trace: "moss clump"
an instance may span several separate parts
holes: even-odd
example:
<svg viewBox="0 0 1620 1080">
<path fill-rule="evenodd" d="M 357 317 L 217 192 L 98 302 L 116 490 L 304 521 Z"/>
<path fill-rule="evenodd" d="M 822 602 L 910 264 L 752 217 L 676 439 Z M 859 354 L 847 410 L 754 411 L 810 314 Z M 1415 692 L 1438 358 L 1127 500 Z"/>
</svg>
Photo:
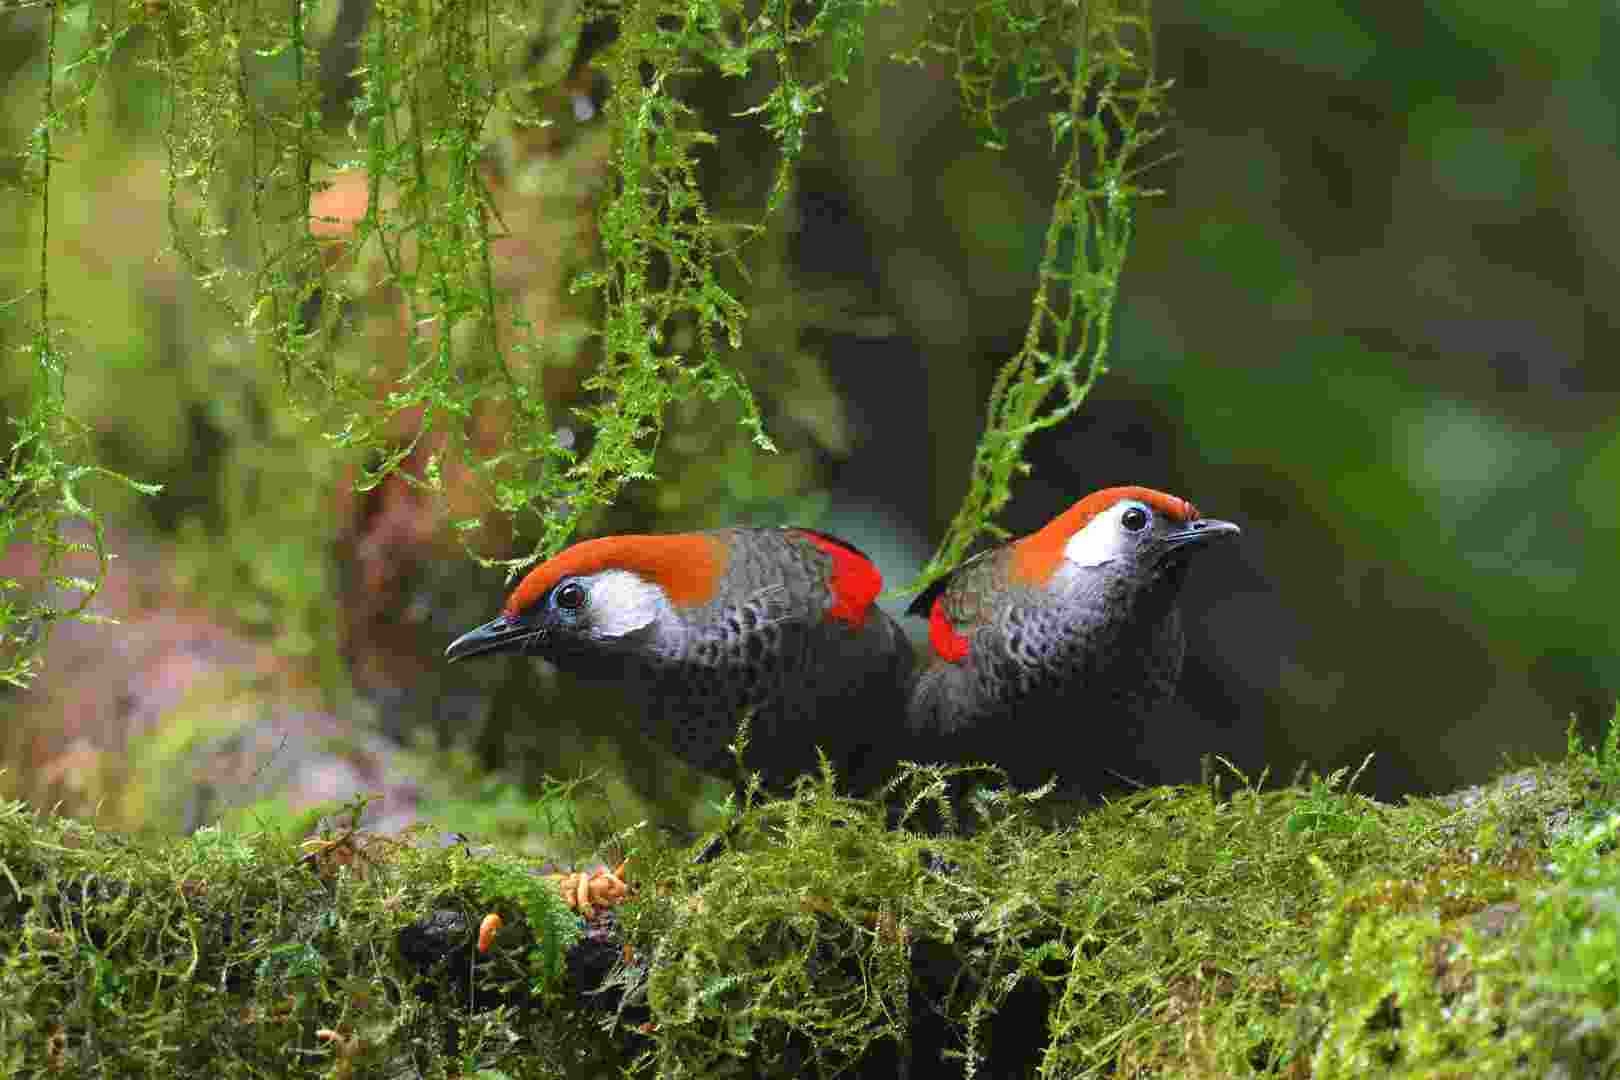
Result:
<svg viewBox="0 0 1620 1080">
<path fill-rule="evenodd" d="M 1346 772 L 1288 789 L 1165 788 L 1139 793 L 1052 828 L 1037 824 L 1034 800 L 991 799 L 984 824 L 971 838 L 933 838 L 886 830 L 874 808 L 838 799 L 824 781 L 744 816 L 740 850 L 710 869 L 674 869 L 669 890 L 627 911 L 629 939 L 652 954 L 644 990 L 658 1027 L 644 1065 L 662 1075 L 796 1075 L 853 1068 L 860 1075 L 891 1075 L 902 1060 L 932 1071 L 943 1059 L 967 1075 L 1344 1075 L 1404 1070 L 1409 1075 L 1541 1074 L 1552 1062 L 1589 1065 L 1610 1050 L 1574 1036 L 1609 1010 L 1601 937 L 1582 946 L 1602 908 L 1557 900 L 1577 886 L 1555 875 L 1574 871 L 1610 883 L 1619 871 L 1596 853 L 1620 825 L 1605 822 L 1582 841 L 1560 824 L 1577 818 L 1591 771 L 1577 759 L 1565 766 L 1512 775 L 1463 806 L 1428 800 L 1394 808 L 1354 794 Z M 1509 1003 L 1479 974 L 1486 955 L 1500 978 L 1509 964 L 1519 996 Z"/>
<path fill-rule="evenodd" d="M 359 836 L 343 829 L 299 846 L 274 833 L 243 837 L 208 828 L 185 840 L 148 847 L 13 803 L 0 806 L 0 919 L 5 943 L 0 975 L 0 1065 L 7 1076 L 50 1070 L 63 1075 L 347 1075 L 385 1063 L 438 1063 L 427 1072 L 459 1071 L 472 1061 L 499 1061 L 509 1049 L 509 1011 L 539 999 L 534 984 L 564 943 L 530 953 L 536 923 L 572 928 L 573 918 L 553 891 L 513 888 L 510 869 L 499 856 L 473 854 L 463 845 L 438 846 Z M 474 969 L 473 944 L 479 917 L 492 907 L 504 911 L 510 928 L 497 948 Z M 568 1010 L 546 1015 L 547 1037 L 562 1055 L 581 1041 Z"/>
<path fill-rule="evenodd" d="M 695 867 L 686 852 L 644 847 L 632 856 L 633 900 L 580 924 L 519 864 L 488 852 L 335 833 L 316 845 L 212 831 L 150 848 L 12 805 L 0 809 L 0 1040 L 9 1070 L 212 1076 L 245 1070 L 297 1075 L 354 1073 L 588 1075 L 624 1067 L 639 1075 L 892 1075 L 906 1066 L 972 1075 L 1141 1076 L 1539 1075 L 1609 1071 L 1620 1054 L 1620 864 L 1614 856 L 1620 823 L 1592 760 L 1577 756 L 1453 798 L 1387 806 L 1355 794 L 1345 773 L 1276 791 L 1256 783 L 1148 790 L 1053 826 L 1040 821 L 1038 796 L 980 795 L 974 835 L 929 836 L 888 828 L 881 808 L 839 796 L 830 776 L 804 780 L 792 798 L 741 810 L 727 854 Z M 488 955 L 475 949 L 478 919 L 494 909 L 507 921 Z M 922 788 L 940 775 L 924 768 L 911 778 Z"/>
</svg>

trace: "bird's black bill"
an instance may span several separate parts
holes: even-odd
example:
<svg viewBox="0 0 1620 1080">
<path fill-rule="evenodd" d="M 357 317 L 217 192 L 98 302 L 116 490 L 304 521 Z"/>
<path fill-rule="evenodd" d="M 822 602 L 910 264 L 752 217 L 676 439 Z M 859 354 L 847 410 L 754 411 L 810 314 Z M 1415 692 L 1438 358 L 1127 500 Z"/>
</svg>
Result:
<svg viewBox="0 0 1620 1080">
<path fill-rule="evenodd" d="M 1237 536 L 1241 531 L 1237 525 L 1227 521 L 1215 519 L 1199 519 L 1190 523 L 1187 528 L 1163 535 L 1163 542 L 1165 547 L 1172 550 L 1223 537 Z"/>
<path fill-rule="evenodd" d="M 445 655 L 451 661 L 497 652 L 521 651 L 538 632 L 534 626 L 527 624 L 520 619 L 503 614 L 495 619 L 463 634 L 450 644 Z"/>
</svg>

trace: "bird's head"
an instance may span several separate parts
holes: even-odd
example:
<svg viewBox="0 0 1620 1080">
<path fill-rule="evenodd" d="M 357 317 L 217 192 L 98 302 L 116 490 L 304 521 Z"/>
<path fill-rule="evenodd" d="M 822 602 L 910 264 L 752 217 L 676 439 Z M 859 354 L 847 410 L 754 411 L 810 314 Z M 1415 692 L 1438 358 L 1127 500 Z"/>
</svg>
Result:
<svg viewBox="0 0 1620 1080">
<path fill-rule="evenodd" d="M 445 652 L 449 660 L 516 651 L 556 659 L 563 656 L 601 654 L 639 642 L 659 619 L 676 609 L 700 606 L 713 598 L 727 561 L 722 543 L 707 534 L 689 534 L 612 536 L 585 541 L 570 547 L 531 571 L 512 592 L 500 616 L 456 638 Z"/>
<path fill-rule="evenodd" d="M 976 556 L 917 595 L 908 609 L 909 614 L 929 617 L 930 642 L 937 656 L 956 664 L 969 655 L 972 641 L 955 623 L 952 609 L 974 609 L 976 603 L 950 602 L 950 593 L 964 580 L 981 589 L 988 583 L 997 592 L 1011 585 L 1037 593 L 1077 581 L 1089 571 L 1105 568 L 1137 583 L 1168 582 L 1174 589 L 1187 556 L 1213 538 L 1236 535 L 1240 529 L 1230 522 L 1203 518 L 1188 501 L 1145 487 L 1129 486 L 1104 489 L 1085 497 L 1038 531 L 999 549 Z M 975 564 L 997 568 L 995 575 L 973 575 L 968 568 Z"/>
<path fill-rule="evenodd" d="M 1087 496 L 1038 531 L 1013 543 L 1010 571 L 1023 585 L 1045 585 L 1064 572 L 1108 566 L 1151 572 L 1181 564 L 1193 552 L 1213 539 L 1235 536 L 1241 530 L 1232 522 L 1203 518 L 1192 504 L 1178 497 L 1144 487 L 1128 486 L 1104 489 Z"/>
</svg>

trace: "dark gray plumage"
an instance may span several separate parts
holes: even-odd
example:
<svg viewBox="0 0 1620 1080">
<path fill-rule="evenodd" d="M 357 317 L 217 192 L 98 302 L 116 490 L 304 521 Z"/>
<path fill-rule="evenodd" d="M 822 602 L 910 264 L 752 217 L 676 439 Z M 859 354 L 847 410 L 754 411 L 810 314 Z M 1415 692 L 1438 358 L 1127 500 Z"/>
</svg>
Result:
<svg viewBox="0 0 1620 1080">
<path fill-rule="evenodd" d="M 1067 786 L 1093 790 L 1111 786 L 1100 779 L 1111 770 L 1131 770 L 1142 722 L 1174 696 L 1187 650 L 1177 603 L 1191 556 L 1211 539 L 1238 533 L 1231 523 L 1201 518 L 1190 503 L 1149 488 L 1110 488 L 1087 497 L 1038 532 L 975 557 L 916 599 L 910 613 L 929 616 L 932 653 L 920 672 L 907 709 L 916 754 L 923 759 L 988 762 L 1002 766 L 1018 786 L 1038 785 L 1057 773 Z"/>
<path fill-rule="evenodd" d="M 818 745 L 850 785 L 863 790 L 883 780 L 903 733 L 904 702 L 913 664 L 912 648 L 898 625 L 872 602 L 881 589 L 881 574 L 858 550 L 833 536 L 802 529 L 730 528 L 697 533 L 608 537 L 576 544 L 531 572 L 513 593 L 502 615 L 456 640 L 446 654 L 452 659 L 501 651 L 519 651 L 547 658 L 565 671 L 619 685 L 645 711 L 645 732 L 691 765 L 712 773 L 731 776 L 738 721 L 746 709 L 754 709 L 747 762 L 772 789 L 781 790 L 796 776 L 816 769 Z"/>
</svg>

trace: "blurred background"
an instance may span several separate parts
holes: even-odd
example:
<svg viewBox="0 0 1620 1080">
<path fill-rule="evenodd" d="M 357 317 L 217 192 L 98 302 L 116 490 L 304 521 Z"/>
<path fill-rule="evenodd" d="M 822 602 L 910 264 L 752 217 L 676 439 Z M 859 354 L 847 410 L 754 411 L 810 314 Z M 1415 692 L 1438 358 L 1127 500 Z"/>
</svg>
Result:
<svg viewBox="0 0 1620 1080">
<path fill-rule="evenodd" d="M 1147 735 L 1154 780 L 1194 781 L 1204 752 L 1280 778 L 1372 761 L 1360 789 L 1391 799 L 1481 781 L 1505 760 L 1560 753 L 1572 715 L 1590 739 L 1620 690 L 1620 318 L 1620 9 L 1612 4 L 1294 3 L 1156 4 L 1156 64 L 1174 107 L 1118 296 L 1111 370 L 1075 421 L 1038 437 L 1003 526 L 1027 533 L 1092 489 L 1130 482 L 1164 488 L 1244 527 L 1242 541 L 1204 557 L 1188 583 L 1189 661 L 1179 710 Z M 120 625 L 63 625 L 35 686 L 0 699 L 0 790 L 133 829 L 272 820 L 368 791 L 385 826 L 423 816 L 468 832 L 524 834 L 539 777 L 593 773 L 614 819 L 691 812 L 725 792 L 644 745 L 612 695 L 519 660 L 445 668 L 444 644 L 497 610 L 508 586 L 461 552 L 443 506 L 396 477 L 360 494 L 349 462 L 284 402 L 278 378 L 169 251 L 164 96 L 150 69 L 115 57 L 79 132 L 60 137 L 52 190 L 52 298 L 72 342 L 66 397 L 98 461 L 166 488 L 154 498 L 97 490 L 119 558 L 96 605 Z M 913 578 L 962 497 L 991 379 L 1022 339 L 1055 182 L 1043 110 L 1013 111 L 1005 150 L 983 149 L 962 119 L 949 69 L 888 63 L 922 19 L 915 0 L 873 15 L 865 57 L 813 126 L 792 199 L 754 255 L 745 370 L 783 453 L 760 458 L 725 403 L 679 406 L 659 447 L 660 476 L 590 523 L 591 532 L 798 521 L 842 534 L 874 556 L 892 586 Z M 588 62 L 612 37 L 598 30 L 574 47 L 546 129 L 488 125 L 484 165 L 510 234 L 497 248 L 497 286 L 549 353 L 531 372 L 564 423 L 592 363 L 591 303 L 567 287 L 596 251 L 591 212 L 609 179 L 604 80 Z M 341 243 L 367 203 L 365 176 L 333 170 L 313 212 L 356 296 L 340 348 L 385 364 L 403 356 L 400 306 L 368 256 Z M 693 78 L 689 96 L 720 140 L 703 177 L 717 216 L 749 212 L 771 179 L 770 145 L 738 113 L 759 98 L 755 85 L 714 75 Z M 36 119 L 44 16 L 13 9 L 0 48 L 5 140 L 20 147 Z M 368 2 L 318 5 L 325 124 L 340 136 Z M 38 204 L 7 192 L 5 295 L 22 294 L 38 255 Z M 25 363 L 6 361 L 0 412 L 17 415 L 34 383 Z M 499 557 L 526 551 L 525 537 L 487 530 L 479 549 Z M 13 544 L 0 575 L 27 575 L 34 553 Z M 8 308 L 0 327 L 14 347 L 27 333 Z M 1084 754 L 1083 720 L 1066 745 Z"/>
</svg>

